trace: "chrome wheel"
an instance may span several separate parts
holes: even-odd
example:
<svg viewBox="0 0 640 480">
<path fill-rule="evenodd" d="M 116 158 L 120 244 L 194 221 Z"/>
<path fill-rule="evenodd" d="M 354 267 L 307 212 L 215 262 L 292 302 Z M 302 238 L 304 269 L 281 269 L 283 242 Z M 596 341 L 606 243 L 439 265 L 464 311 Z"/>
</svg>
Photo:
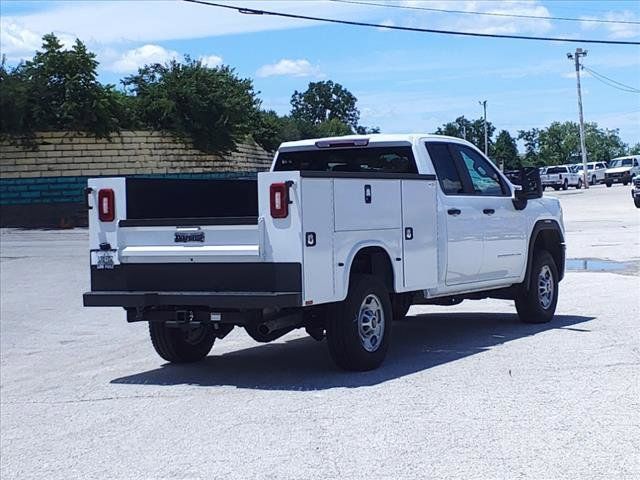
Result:
<svg viewBox="0 0 640 480">
<path fill-rule="evenodd" d="M 538 281 L 538 299 L 541 306 L 545 310 L 549 308 L 553 301 L 554 293 L 554 281 L 552 272 L 548 265 L 543 265 L 539 272 Z"/>
<path fill-rule="evenodd" d="M 377 350 L 382 343 L 382 339 L 384 334 L 385 322 L 385 318 L 382 303 L 378 297 L 373 294 L 368 294 L 361 304 L 357 317 L 358 330 L 360 341 L 364 349 L 369 352 L 373 352 Z"/>
</svg>

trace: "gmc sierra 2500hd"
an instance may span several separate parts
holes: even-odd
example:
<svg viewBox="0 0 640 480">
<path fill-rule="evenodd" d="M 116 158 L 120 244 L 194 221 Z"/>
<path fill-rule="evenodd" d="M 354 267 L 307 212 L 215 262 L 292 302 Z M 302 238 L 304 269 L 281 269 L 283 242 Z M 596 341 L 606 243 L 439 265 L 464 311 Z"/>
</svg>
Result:
<svg viewBox="0 0 640 480">
<path fill-rule="evenodd" d="M 549 322 L 554 314 L 565 263 L 564 227 L 558 199 L 542 197 L 538 172 L 519 186 L 512 184 L 476 147 L 460 139 L 441 136 L 415 134 L 352 136 L 284 143 L 278 150 L 270 172 L 259 173 L 257 180 L 191 180 L 128 178 L 90 178 L 87 188 L 90 230 L 91 291 L 84 294 L 84 306 L 125 307 L 128 322 L 148 321 L 153 347 L 167 362 L 194 362 L 207 356 L 215 340 L 223 338 L 237 325 L 259 342 L 270 342 L 296 328 L 304 328 L 314 339 L 326 339 L 335 364 L 349 370 L 370 370 L 382 364 L 391 338 L 392 320 L 403 318 L 412 304 L 454 305 L 465 299 L 497 298 L 513 299 L 522 322 Z"/>
</svg>

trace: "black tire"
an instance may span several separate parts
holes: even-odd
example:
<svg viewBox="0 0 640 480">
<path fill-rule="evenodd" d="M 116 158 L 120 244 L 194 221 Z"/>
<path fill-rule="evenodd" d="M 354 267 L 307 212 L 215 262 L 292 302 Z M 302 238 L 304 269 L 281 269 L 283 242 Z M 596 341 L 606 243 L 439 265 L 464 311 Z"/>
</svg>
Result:
<svg viewBox="0 0 640 480">
<path fill-rule="evenodd" d="M 606 183 L 606 187 L 609 188 L 612 186 L 612 182 L 608 181 L 604 182 Z"/>
<path fill-rule="evenodd" d="M 562 189 L 566 191 L 567 189 L 568 191 L 568 181 L 569 180 L 565 179 L 563 185 L 562 184 Z"/>
<path fill-rule="evenodd" d="M 402 294 L 392 294 L 391 300 L 393 320 L 398 321 L 404 320 L 411 306 L 412 299 L 412 295 Z"/>
<path fill-rule="evenodd" d="M 597 184 L 597 180 L 596 176 L 592 176 L 591 181 L 591 185 L 595 185 Z"/>
<path fill-rule="evenodd" d="M 530 283 L 528 290 L 524 284 L 522 289 L 515 298 L 515 304 L 520 320 L 525 323 L 548 323 L 553 317 L 556 309 L 558 297 L 558 272 L 557 267 L 553 258 L 549 252 L 545 250 L 537 250 L 534 255 L 529 275 Z M 550 281 L 553 288 L 550 297 L 543 298 L 539 294 L 539 282 L 543 281 L 542 275 L 546 276 L 547 272 L 550 276 Z M 549 302 L 545 306 L 545 300 Z"/>
<path fill-rule="evenodd" d="M 576 189 L 581 189 L 583 184 L 582 179 L 579 179 L 577 185 L 576 184 Z"/>
<path fill-rule="evenodd" d="M 167 326 L 165 322 L 149 322 L 149 331 L 153 346 L 159 356 L 168 361 L 174 363 L 185 363 L 198 361 L 206 357 L 210 351 L 215 341 L 215 333 L 211 325 L 202 325 L 197 327 Z"/>
<path fill-rule="evenodd" d="M 627 181 L 623 181 L 623 185 L 626 186 L 630 183 L 628 180 Z"/>
<path fill-rule="evenodd" d="M 556 191 L 559 191 L 560 187 L 555 186 L 552 188 Z"/>
<path fill-rule="evenodd" d="M 358 371 L 365 371 L 377 368 L 383 361 L 386 355 L 391 336 L 392 314 L 391 302 L 386 288 L 378 277 L 371 275 L 356 275 L 350 280 L 349 292 L 345 301 L 336 304 L 328 314 L 326 333 L 330 355 L 337 366 L 345 370 Z M 375 297 L 384 322 L 380 331 L 382 337 L 381 341 L 377 339 L 373 350 L 367 350 L 361 337 L 359 315 L 363 303 L 372 296 Z M 371 335 L 369 345 L 371 347 L 375 335 Z"/>
<path fill-rule="evenodd" d="M 640 208 L 640 198 L 636 197 L 634 199 L 634 203 L 637 208 Z"/>
</svg>

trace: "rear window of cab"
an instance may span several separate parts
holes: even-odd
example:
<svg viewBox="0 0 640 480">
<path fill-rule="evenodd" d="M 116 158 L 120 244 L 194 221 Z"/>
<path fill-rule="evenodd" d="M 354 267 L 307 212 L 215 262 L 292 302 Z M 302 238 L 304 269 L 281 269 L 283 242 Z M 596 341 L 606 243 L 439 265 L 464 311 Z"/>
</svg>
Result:
<svg viewBox="0 0 640 480">
<path fill-rule="evenodd" d="M 416 164 L 411 146 L 387 146 L 383 147 L 343 148 L 292 151 L 282 151 L 278 153 L 273 171 L 307 171 L 330 172 L 359 172 L 364 173 L 368 172 L 391 173 L 418 173 Z"/>
</svg>

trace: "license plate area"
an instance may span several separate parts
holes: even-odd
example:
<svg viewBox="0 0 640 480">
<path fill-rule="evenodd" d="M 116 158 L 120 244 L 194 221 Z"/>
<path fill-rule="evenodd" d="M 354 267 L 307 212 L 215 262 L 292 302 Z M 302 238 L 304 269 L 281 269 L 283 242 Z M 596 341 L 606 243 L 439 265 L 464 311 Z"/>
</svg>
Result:
<svg viewBox="0 0 640 480">
<path fill-rule="evenodd" d="M 110 251 L 100 251 L 96 253 L 97 259 L 96 268 L 100 270 L 108 269 L 109 270 L 114 268 L 114 252 Z"/>
</svg>

